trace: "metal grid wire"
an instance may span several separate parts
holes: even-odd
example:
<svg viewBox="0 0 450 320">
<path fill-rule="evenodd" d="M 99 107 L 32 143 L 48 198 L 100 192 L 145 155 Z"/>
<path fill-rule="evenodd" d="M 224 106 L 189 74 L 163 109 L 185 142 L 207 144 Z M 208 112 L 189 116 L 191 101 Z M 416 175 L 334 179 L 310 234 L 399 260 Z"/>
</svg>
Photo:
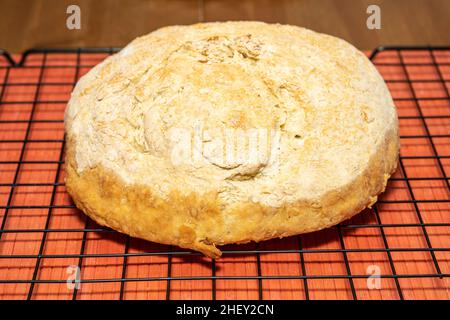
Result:
<svg viewBox="0 0 450 320">
<path fill-rule="evenodd" d="M 450 188 L 448 172 L 450 168 L 450 48 L 389 47 L 375 49 L 370 56 L 389 86 L 399 113 L 402 146 L 398 170 L 375 206 L 350 220 L 330 229 L 304 235 L 255 244 L 224 246 L 222 259 L 215 261 L 196 253 L 128 237 L 97 225 L 77 210 L 66 193 L 64 185 L 64 145 L 63 114 L 70 93 L 78 78 L 118 48 L 88 49 L 49 49 L 29 50 L 19 58 L 0 50 L 0 115 L 0 299 L 329 299 L 403 299 L 450 298 Z M 67 289 L 67 266 L 78 266 L 81 271 L 81 289 Z M 368 277 L 379 270 L 382 288 L 370 289 L 367 283 Z"/>
</svg>

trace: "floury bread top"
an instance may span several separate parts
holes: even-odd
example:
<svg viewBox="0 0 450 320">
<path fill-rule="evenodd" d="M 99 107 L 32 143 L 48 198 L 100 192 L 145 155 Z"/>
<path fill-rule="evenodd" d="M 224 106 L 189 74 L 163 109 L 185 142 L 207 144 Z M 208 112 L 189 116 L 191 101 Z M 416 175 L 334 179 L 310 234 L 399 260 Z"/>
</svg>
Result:
<svg viewBox="0 0 450 320">
<path fill-rule="evenodd" d="M 80 80 L 72 96 L 66 115 L 67 132 L 76 137 L 76 163 L 79 172 L 99 164 L 114 171 L 127 183 L 152 185 L 162 197 L 174 187 L 186 192 L 218 190 L 225 202 L 249 200 L 275 206 L 302 198 L 318 197 L 329 190 L 346 184 L 367 167 L 370 158 L 384 140 L 387 131 L 398 125 L 392 100 L 383 80 L 367 58 L 345 41 L 298 27 L 250 22 L 228 22 L 167 27 L 135 40 L 117 54 L 108 58 Z"/>
</svg>

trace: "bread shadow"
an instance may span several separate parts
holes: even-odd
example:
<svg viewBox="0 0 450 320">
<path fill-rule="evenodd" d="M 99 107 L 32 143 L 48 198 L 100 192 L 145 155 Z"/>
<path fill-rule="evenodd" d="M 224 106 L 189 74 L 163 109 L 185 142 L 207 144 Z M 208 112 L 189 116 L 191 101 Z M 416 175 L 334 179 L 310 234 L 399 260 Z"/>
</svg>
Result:
<svg viewBox="0 0 450 320">
<path fill-rule="evenodd" d="M 358 225 L 377 224 L 376 216 L 371 209 L 366 209 L 361 213 L 337 226 L 314 232 L 278 239 L 273 239 L 257 243 L 253 242 L 242 244 L 223 245 L 219 247 L 223 254 L 221 258 L 214 260 L 205 256 L 200 253 L 191 251 L 175 246 L 166 245 L 131 237 L 100 225 L 85 215 L 82 211 L 77 209 L 76 215 L 81 223 L 86 223 L 84 254 L 93 247 L 107 254 L 113 251 L 116 257 L 127 259 L 127 264 L 133 263 L 146 265 L 159 264 L 164 264 L 173 269 L 179 268 L 181 273 L 187 264 L 197 269 L 208 270 L 209 276 L 214 273 L 220 273 L 228 269 L 230 265 L 248 264 L 253 263 L 257 265 L 263 262 L 275 259 L 280 263 L 287 260 L 291 261 L 293 255 L 307 254 L 309 259 L 314 260 L 314 257 L 320 254 L 334 251 L 338 252 L 342 249 L 342 243 L 346 244 L 346 239 L 355 235 L 359 231 Z M 116 251 L 119 247 L 122 251 Z"/>
</svg>

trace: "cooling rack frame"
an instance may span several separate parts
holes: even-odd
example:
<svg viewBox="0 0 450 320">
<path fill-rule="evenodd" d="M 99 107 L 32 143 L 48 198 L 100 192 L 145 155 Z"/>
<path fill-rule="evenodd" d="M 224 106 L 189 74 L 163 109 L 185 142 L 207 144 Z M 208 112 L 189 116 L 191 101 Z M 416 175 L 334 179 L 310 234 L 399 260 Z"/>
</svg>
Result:
<svg viewBox="0 0 450 320">
<path fill-rule="evenodd" d="M 407 62 L 403 52 L 429 52 L 430 62 L 416 64 L 420 66 L 425 65 L 434 69 L 437 77 L 431 80 L 417 80 L 422 83 L 431 82 L 441 84 L 444 94 L 440 99 L 450 103 L 449 83 L 450 78 L 446 78 L 442 70 L 443 65 L 450 65 L 450 61 L 443 63 L 437 62 L 436 51 L 450 51 L 450 47 L 418 47 L 392 46 L 376 48 L 368 57 L 378 66 L 386 65 L 398 68 L 404 73 L 405 79 L 386 80 L 387 83 L 400 83 L 406 86 L 410 93 L 409 97 L 399 99 L 399 101 L 407 101 L 416 107 L 417 115 L 400 117 L 400 121 L 412 120 L 420 122 L 423 133 L 404 136 L 400 139 L 425 139 L 431 148 L 432 154 L 428 156 L 401 155 L 399 161 L 400 176 L 390 179 L 405 184 L 409 199 L 405 200 L 381 200 L 372 208 L 375 222 L 369 223 L 342 223 L 334 228 L 340 248 L 325 249 L 304 247 L 302 236 L 293 237 L 296 248 L 288 247 L 280 249 L 265 249 L 256 244 L 250 249 L 237 247 L 223 250 L 223 256 L 252 256 L 256 264 L 255 275 L 217 275 L 217 261 L 211 259 L 206 262 L 211 275 L 195 276 L 174 276 L 173 271 L 174 259 L 181 257 L 200 257 L 200 254 L 167 246 L 162 250 L 134 253 L 130 251 L 130 237 L 124 236 L 124 250 L 120 253 L 85 253 L 89 233 L 107 234 L 115 231 L 97 226 L 90 226 L 92 223 L 87 217 L 83 228 L 68 228 L 60 229 L 51 227 L 52 212 L 57 209 L 75 209 L 73 204 L 55 204 L 57 189 L 65 187 L 61 176 L 64 160 L 64 138 L 56 139 L 33 139 L 30 135 L 32 125 L 36 123 L 62 123 L 64 119 L 34 119 L 36 107 L 43 103 L 54 103 L 65 104 L 67 100 L 58 100 L 48 101 L 40 100 L 40 89 L 50 84 L 43 81 L 45 69 L 53 67 L 45 64 L 49 55 L 56 54 L 70 54 L 76 56 L 75 64 L 55 66 L 59 68 L 74 68 L 74 78 L 70 81 L 52 83 L 55 85 L 74 86 L 80 75 L 80 70 L 89 68 L 94 65 L 83 65 L 80 58 L 84 55 L 95 54 L 110 55 L 120 50 L 119 48 L 39 49 L 28 50 L 16 59 L 6 51 L 0 49 L 0 54 L 6 63 L 0 66 L 0 70 L 4 70 L 0 83 L 0 114 L 4 105 L 8 104 L 3 98 L 8 87 L 17 85 L 24 86 L 35 86 L 34 98 L 27 101 L 15 101 L 11 104 L 28 104 L 32 107 L 26 120 L 0 120 L 0 125 L 15 123 L 21 123 L 26 127 L 24 139 L 1 139 L 0 144 L 17 143 L 22 144 L 18 160 L 1 160 L 0 166 L 15 165 L 16 169 L 11 183 L 1 183 L 0 187 L 8 188 L 7 202 L 0 206 L 2 211 L 0 230 L 0 260 L 15 259 L 35 259 L 32 276 L 28 279 L 10 279 L 0 278 L 0 285 L 15 284 L 26 284 L 28 288 L 25 298 L 33 300 L 36 286 L 40 284 L 64 284 L 68 279 L 40 279 L 39 274 L 44 259 L 63 259 L 68 258 L 77 260 L 76 265 L 82 270 L 85 259 L 94 257 L 123 259 L 120 277 L 113 277 L 81 279 L 78 283 L 120 283 L 119 299 L 125 299 L 125 287 L 128 282 L 149 282 L 156 281 L 166 283 L 165 298 L 171 300 L 171 287 L 173 282 L 184 281 L 210 281 L 211 299 L 217 299 L 217 281 L 236 280 L 254 280 L 257 284 L 257 299 L 264 299 L 264 281 L 273 279 L 284 280 L 294 279 L 301 281 L 303 288 L 303 299 L 311 299 L 309 282 L 318 279 L 339 279 L 346 280 L 350 298 L 356 300 L 360 298 L 355 283 L 358 279 L 367 279 L 370 275 L 353 272 L 348 255 L 362 253 L 384 253 L 391 273 L 379 275 L 380 279 L 392 279 L 397 299 L 406 299 L 401 283 L 402 279 L 418 279 L 431 278 L 444 280 L 450 277 L 450 270 L 441 266 L 443 260 L 450 259 L 450 246 L 436 247 L 430 238 L 429 229 L 443 227 L 450 238 L 450 221 L 428 222 L 424 219 L 420 203 L 450 203 L 450 196 L 439 199 L 419 199 L 415 194 L 413 185 L 415 181 L 434 180 L 444 182 L 445 192 L 450 193 L 449 177 L 446 171 L 450 165 L 445 163 L 446 159 L 450 159 L 450 154 L 442 155 L 434 140 L 440 138 L 450 138 L 450 131 L 440 135 L 431 133 L 427 120 L 434 117 L 439 119 L 450 118 L 450 114 L 443 116 L 426 116 L 420 103 L 428 98 L 419 96 L 414 86 L 415 82 L 408 69 L 415 62 Z M 2 240 L 6 234 L 35 233 L 42 234 L 38 252 L 34 254 L 4 254 L 1 250 Z M 165 276 L 127 277 L 128 262 L 132 257 L 158 256 L 166 259 L 167 272 Z M 313 254 L 327 253 L 340 255 L 345 269 L 345 274 L 308 274 L 304 256 Z M 262 269 L 262 256 L 272 254 L 298 255 L 299 275 L 264 275 Z M 57 254 L 47 254 L 45 250 L 47 238 L 53 233 L 82 233 L 80 249 L 78 253 Z M 8 229 L 8 219 L 11 211 L 16 209 L 28 210 L 32 209 L 47 210 L 44 227 L 40 228 Z M 409 253 L 420 252 L 430 255 L 427 262 L 432 268 L 433 272 L 421 273 L 398 273 L 394 256 L 398 252 Z M 343 234 L 347 229 L 376 228 L 384 247 L 376 248 L 348 248 Z M 383 223 L 378 208 L 380 204 L 400 204 L 405 202 L 412 207 L 417 219 L 416 223 Z M 419 228 L 425 245 L 419 248 L 412 247 L 400 248 L 391 246 L 387 232 L 390 228 Z M 22 167 L 29 164 L 50 164 L 56 166 L 56 173 L 53 182 L 46 183 L 20 182 L 19 177 Z M 14 205 L 15 190 L 21 187 L 51 187 L 51 195 L 48 205 L 37 205 L 30 203 L 23 205 Z M 27 146 L 32 143 L 59 143 L 60 147 L 58 160 L 24 160 Z M 433 161 L 440 176 L 435 177 L 410 177 L 407 173 L 408 166 L 407 161 L 424 158 Z M 19 68 L 36 68 L 40 71 L 36 82 L 9 83 L 9 79 L 11 71 Z M 377 58 L 384 52 L 395 52 L 398 58 L 395 62 L 377 62 Z M 33 56 L 42 57 L 42 64 L 26 65 Z M 75 300 L 80 296 L 76 287 L 70 297 Z M 449 289 L 447 282 L 443 286 Z"/>
</svg>

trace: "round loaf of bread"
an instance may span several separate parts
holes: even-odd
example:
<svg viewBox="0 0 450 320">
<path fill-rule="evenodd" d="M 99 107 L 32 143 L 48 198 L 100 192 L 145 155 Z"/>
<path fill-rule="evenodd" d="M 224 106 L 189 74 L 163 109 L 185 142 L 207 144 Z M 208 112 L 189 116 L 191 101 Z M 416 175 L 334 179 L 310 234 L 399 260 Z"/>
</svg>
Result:
<svg viewBox="0 0 450 320">
<path fill-rule="evenodd" d="M 390 94 L 381 76 L 365 55 L 343 40 L 295 26 L 249 22 L 228 22 L 166 27 L 136 39 L 118 53 L 109 57 L 81 78 L 73 92 L 65 114 L 66 144 L 66 186 L 76 205 L 98 223 L 135 237 L 196 250 L 215 258 L 221 255 L 218 245 L 256 241 L 299 234 L 329 227 L 351 217 L 376 201 L 396 167 L 399 147 L 397 114 Z"/>
</svg>

